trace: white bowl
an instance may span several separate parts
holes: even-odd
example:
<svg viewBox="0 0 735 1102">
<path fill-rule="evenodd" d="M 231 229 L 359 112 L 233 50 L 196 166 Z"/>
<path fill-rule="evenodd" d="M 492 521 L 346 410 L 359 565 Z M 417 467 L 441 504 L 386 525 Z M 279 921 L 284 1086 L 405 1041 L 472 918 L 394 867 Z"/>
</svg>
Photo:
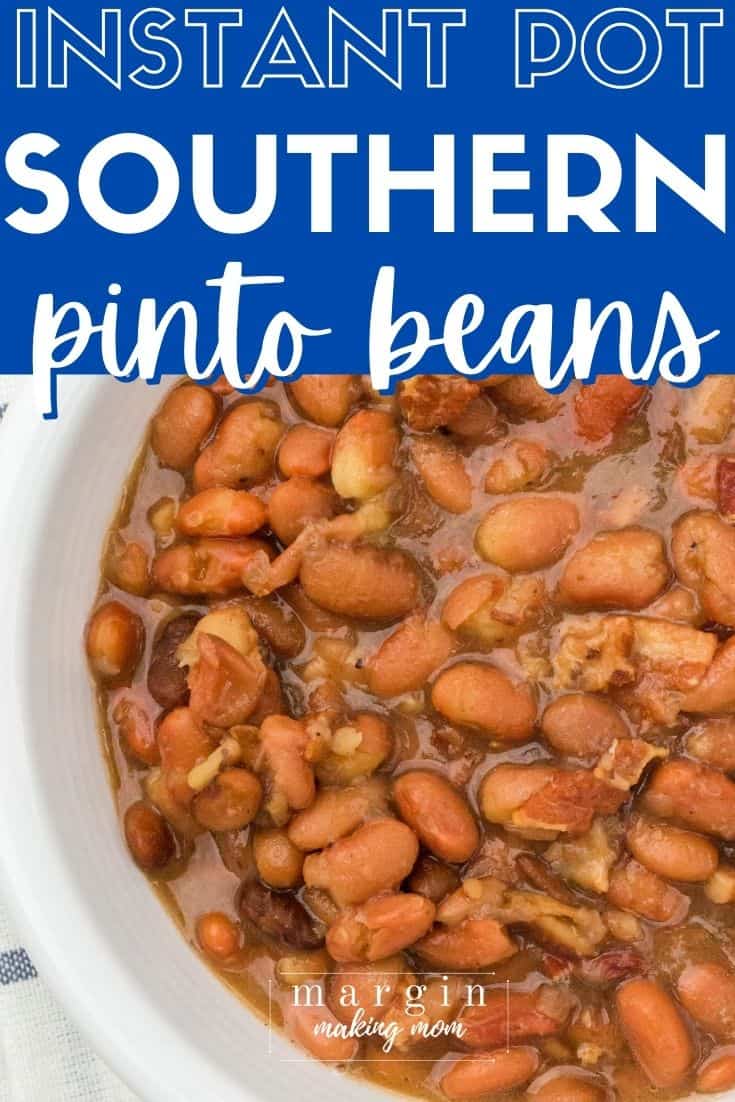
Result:
<svg viewBox="0 0 735 1102">
<path fill-rule="evenodd" d="M 3 691 L 3 760 L 0 769 L 0 887 L 39 971 L 93 1046 L 146 1102 L 238 1102 L 245 1100 L 319 1099 L 336 1090 L 346 1102 L 363 1102 L 376 1097 L 375 1090 L 316 1063 L 267 1028 L 217 980 L 185 942 L 124 849 L 99 744 L 93 698 L 82 647 L 83 627 L 97 587 L 101 544 L 147 421 L 161 399 L 161 389 L 138 383 L 126 386 L 107 378 L 83 378 L 63 383 L 59 421 L 43 423 L 29 388 L 12 406 L 0 432 L 0 657 Z"/>
</svg>

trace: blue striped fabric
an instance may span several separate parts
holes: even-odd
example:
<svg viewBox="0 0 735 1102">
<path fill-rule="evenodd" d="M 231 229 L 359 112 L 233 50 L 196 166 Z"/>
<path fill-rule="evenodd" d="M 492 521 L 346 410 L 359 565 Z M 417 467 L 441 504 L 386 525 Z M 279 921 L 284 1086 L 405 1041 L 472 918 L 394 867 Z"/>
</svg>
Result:
<svg viewBox="0 0 735 1102">
<path fill-rule="evenodd" d="M 37 972 L 25 949 L 21 948 L 0 952 L 0 986 L 5 986 L 25 980 L 36 978 Z"/>
</svg>

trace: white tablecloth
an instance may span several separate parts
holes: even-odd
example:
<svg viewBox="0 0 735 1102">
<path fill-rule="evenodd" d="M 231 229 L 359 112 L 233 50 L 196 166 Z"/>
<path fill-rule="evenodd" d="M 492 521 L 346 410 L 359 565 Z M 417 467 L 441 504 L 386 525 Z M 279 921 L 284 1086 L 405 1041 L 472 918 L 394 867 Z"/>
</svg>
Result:
<svg viewBox="0 0 735 1102">
<path fill-rule="evenodd" d="M 84 1043 L 61 1009 L 45 988 L 23 946 L 22 930 L 13 930 L 3 902 L 0 897 L 0 1102 L 137 1102 L 134 1096 Z M 2 414 L 19 386 L 25 384 L 7 376 L 0 376 L 0 433 L 2 429 Z M 13 737 L 9 731 L 3 737 Z"/>
</svg>

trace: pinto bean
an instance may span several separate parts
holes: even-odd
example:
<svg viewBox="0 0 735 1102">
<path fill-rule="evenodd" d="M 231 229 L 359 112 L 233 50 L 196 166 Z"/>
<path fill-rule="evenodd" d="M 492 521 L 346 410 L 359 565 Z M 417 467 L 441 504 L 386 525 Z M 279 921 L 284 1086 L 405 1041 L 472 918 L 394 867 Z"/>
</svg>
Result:
<svg viewBox="0 0 735 1102">
<path fill-rule="evenodd" d="M 307 419 L 321 426 L 335 428 L 343 422 L 353 404 L 359 399 L 361 390 L 359 377 L 348 375 L 326 375 L 324 376 L 304 376 L 291 383 L 288 389 L 289 396 L 300 411 Z"/>
<path fill-rule="evenodd" d="M 647 389 L 637 385 L 621 376 L 604 376 L 587 385 L 583 385 L 574 398 L 574 409 L 578 433 L 586 439 L 593 442 L 599 442 L 618 430 L 635 412 L 646 397 Z"/>
<path fill-rule="evenodd" d="M 568 1073 L 554 1071 L 552 1078 L 546 1076 L 530 1086 L 527 1097 L 535 1102 L 606 1102 L 608 1096 L 605 1084 L 600 1080 L 575 1070 Z"/>
<path fill-rule="evenodd" d="M 729 1042 L 735 1041 L 735 974 L 723 965 L 712 962 L 697 964 L 691 964 L 682 972 L 678 982 L 678 994 L 685 1008 L 703 1029 L 712 1034 L 720 1041 Z"/>
<path fill-rule="evenodd" d="M 464 1028 L 462 1042 L 465 1047 L 473 1049 L 487 1049 L 506 1043 L 513 1043 L 534 1037 L 551 1036 L 561 1032 L 569 1018 L 574 1005 L 574 998 L 565 988 L 543 983 L 531 991 L 514 990 L 506 987 L 486 991 L 483 1004 L 469 1005 L 463 1010 L 460 1020 Z"/>
<path fill-rule="evenodd" d="M 716 835 L 728 841 L 735 840 L 735 784 L 720 772 L 703 765 L 684 760 L 666 761 L 657 768 L 642 798 L 641 805 L 642 809 L 657 817 L 676 820 L 694 830 Z"/>
<path fill-rule="evenodd" d="M 504 447 L 499 457 L 495 459 L 486 473 L 484 485 L 486 493 L 495 495 L 519 492 L 539 482 L 548 471 L 552 458 L 545 446 L 538 442 L 525 439 L 509 441 Z"/>
<path fill-rule="evenodd" d="M 559 697 L 547 706 L 541 720 L 541 730 L 547 742 L 560 754 L 585 759 L 598 759 L 617 740 L 628 738 L 629 733 L 626 723 L 615 707 L 606 700 L 592 694 L 574 693 Z"/>
<path fill-rule="evenodd" d="M 442 624 L 426 620 L 422 615 L 418 614 L 406 619 L 380 646 L 368 659 L 365 665 L 368 688 L 375 695 L 383 697 L 394 697 L 421 689 L 434 672 L 448 660 L 454 648 L 454 638 Z"/>
<path fill-rule="evenodd" d="M 312 769 L 305 759 L 308 737 L 304 724 L 285 715 L 273 715 L 266 718 L 260 727 L 260 739 L 263 758 L 270 777 L 270 798 L 267 805 L 270 812 L 280 826 L 288 817 L 290 809 L 300 810 L 309 806 L 315 798 L 315 781 Z"/>
<path fill-rule="evenodd" d="M 378 549 L 369 545 L 351 545 L 329 544 L 312 555 L 307 555 L 301 568 L 300 580 L 306 595 L 318 605 L 330 612 L 360 620 L 390 622 L 403 617 L 415 609 L 420 600 L 421 586 L 417 567 L 413 559 L 403 551 Z"/>
<path fill-rule="evenodd" d="M 660 984 L 651 979 L 635 978 L 619 987 L 616 994 L 616 1004 L 621 1027 L 632 1053 L 653 1086 L 660 1089 L 672 1089 L 683 1084 L 695 1059 L 694 1047 L 685 1023 L 672 998 Z"/>
<path fill-rule="evenodd" d="M 180 506 L 176 519 L 177 529 L 186 536 L 237 537 L 250 535 L 266 523 L 268 511 L 260 499 L 247 491 L 215 487 L 196 493 Z"/>
<path fill-rule="evenodd" d="M 702 1093 L 716 1093 L 732 1089 L 735 1085 L 735 1046 L 728 1046 L 720 1048 L 715 1048 L 707 1059 L 700 1067 L 698 1071 L 695 1086 L 696 1091 Z"/>
<path fill-rule="evenodd" d="M 91 668 L 98 677 L 109 685 L 123 683 L 131 678 L 136 668 L 142 652 L 145 632 L 141 618 L 119 601 L 113 600 L 105 603 L 96 610 L 87 626 L 86 649 Z"/>
<path fill-rule="evenodd" d="M 274 892 L 256 880 L 244 883 L 239 901 L 239 909 L 243 920 L 252 923 L 260 933 L 298 949 L 318 949 L 324 940 L 315 926 L 307 912 L 294 895 Z"/>
<path fill-rule="evenodd" d="M 318 778 L 321 784 L 348 785 L 359 779 L 371 776 L 389 756 L 393 748 L 393 741 L 389 725 L 378 716 L 368 713 L 364 713 L 355 717 L 352 725 L 361 736 L 359 742 L 346 753 L 333 750 L 320 760 L 315 767 Z"/>
<path fill-rule="evenodd" d="M 393 784 L 393 797 L 400 815 L 414 831 L 423 845 L 438 857 L 452 863 L 464 863 L 478 847 L 480 839 L 476 822 L 466 801 L 452 784 L 439 774 L 420 770 L 412 770 L 401 775 Z"/>
<path fill-rule="evenodd" d="M 190 708 L 175 708 L 163 718 L 157 732 L 157 738 L 163 771 L 169 788 L 174 799 L 184 807 L 188 806 L 194 794 L 188 784 L 187 778 L 192 769 L 206 759 L 215 748 L 216 743 L 204 729 L 199 719 Z"/>
<path fill-rule="evenodd" d="M 432 688 L 432 702 L 434 707 L 451 722 L 480 730 L 484 734 L 501 742 L 520 742 L 530 737 L 536 717 L 536 704 L 531 691 L 525 684 L 515 682 L 495 667 L 481 663 L 461 662 L 440 674 Z"/>
<path fill-rule="evenodd" d="M 283 438 L 278 451 L 277 460 L 280 471 L 285 478 L 300 477 L 316 479 L 328 473 L 331 466 L 331 457 L 334 439 L 331 433 L 303 424 L 298 424 L 291 427 Z"/>
<path fill-rule="evenodd" d="M 484 778 L 480 787 L 479 800 L 483 816 L 490 822 L 506 825 L 511 823 L 513 814 L 527 802 L 533 794 L 545 787 L 555 776 L 556 770 L 554 766 L 544 764 L 524 765 L 507 763 L 498 766 L 488 772 Z"/>
<path fill-rule="evenodd" d="M 696 688 L 687 694 L 682 703 L 682 711 L 698 714 L 709 713 L 731 713 L 735 711 L 735 637 L 728 640 L 718 648 L 711 663 Z"/>
<path fill-rule="evenodd" d="M 201 948 L 209 957 L 219 962 L 226 962 L 236 955 L 241 945 L 241 934 L 237 925 L 226 915 L 220 912 L 209 912 L 200 916 L 196 925 L 196 937 Z"/>
<path fill-rule="evenodd" d="M 678 579 L 697 593 L 705 616 L 713 621 L 735 627 L 735 529 L 713 511 L 696 510 L 686 514 L 675 523 L 672 530 L 672 555 Z"/>
<path fill-rule="evenodd" d="M 271 528 L 282 544 L 287 545 L 292 543 L 308 524 L 322 520 L 327 520 L 336 515 L 339 510 L 339 502 L 335 493 L 327 486 L 308 478 L 294 477 L 280 484 L 272 493 L 268 503 L 269 516 Z"/>
<path fill-rule="evenodd" d="M 214 726 L 226 728 L 245 723 L 253 714 L 261 699 L 265 688 L 267 672 L 258 650 L 244 656 L 223 639 L 213 634 L 202 633 L 197 637 L 198 661 L 189 669 L 188 680 L 190 691 L 190 709 L 204 721 Z"/>
<path fill-rule="evenodd" d="M 288 838 L 300 851 L 309 852 L 323 849 L 354 831 L 370 817 L 378 815 L 385 816 L 387 800 L 387 785 L 382 781 L 370 780 L 344 788 L 321 789 L 312 805 L 294 816 L 288 827 Z"/>
<path fill-rule="evenodd" d="M 284 430 L 277 404 L 261 399 L 247 399 L 231 407 L 220 423 L 213 440 L 201 453 L 194 466 L 194 489 L 199 491 L 212 487 L 240 488 L 245 484 L 253 485 L 264 481 L 272 471 L 276 449 Z"/>
<path fill-rule="evenodd" d="M 192 811 L 195 818 L 202 826 L 211 831 L 223 831 L 241 829 L 253 820 L 261 804 L 263 792 L 260 782 L 254 774 L 243 768 L 229 768 L 224 770 L 202 791 L 193 800 Z"/>
<path fill-rule="evenodd" d="M 462 1100 L 503 1093 L 522 1086 L 535 1074 L 540 1064 L 540 1058 L 536 1049 L 526 1046 L 507 1049 L 500 1049 L 490 1052 L 480 1052 L 460 1057 L 443 1076 L 440 1082 L 441 1091 L 450 1099 Z"/>
<path fill-rule="evenodd" d="M 124 822 L 125 838 L 133 858 L 140 867 L 146 870 L 162 869 L 174 854 L 174 841 L 169 827 L 161 815 L 152 807 L 141 800 L 130 806 L 125 813 Z"/>
<path fill-rule="evenodd" d="M 187 595 L 223 595 L 242 589 L 244 573 L 255 555 L 261 552 L 270 553 L 270 548 L 261 540 L 248 538 L 234 539 L 202 538 L 189 543 L 180 543 L 164 550 L 155 558 L 153 565 L 153 580 L 161 591 Z"/>
<path fill-rule="evenodd" d="M 657 533 L 641 528 L 628 528 L 612 532 L 600 533 L 570 558 L 565 567 L 559 583 L 558 597 L 563 604 L 601 609 L 618 608 L 638 610 L 648 605 L 660 595 L 668 583 L 669 573 L 663 541 Z"/>
<path fill-rule="evenodd" d="M 484 573 L 464 580 L 449 594 L 442 611 L 442 621 L 452 630 L 484 650 L 489 650 L 496 646 L 506 646 L 513 642 L 534 623 L 544 607 L 546 595 L 543 581 L 536 577 L 514 578 L 497 574 Z"/>
<path fill-rule="evenodd" d="M 553 394 L 546 390 L 531 376 L 514 376 L 503 381 L 491 389 L 494 397 L 503 410 L 508 410 L 513 420 L 530 420 L 538 422 L 545 422 L 558 414 L 563 407 L 563 399 L 558 395 Z"/>
<path fill-rule="evenodd" d="M 717 867 L 719 860 L 718 849 L 712 842 L 698 834 L 678 828 L 669 824 L 638 818 L 630 827 L 626 835 L 627 847 L 636 859 L 650 871 L 666 879 L 688 882 L 702 882 L 708 880 Z"/>
<path fill-rule="evenodd" d="M 689 909 L 690 902 L 687 896 L 668 884 L 657 875 L 634 860 L 630 860 L 614 869 L 610 876 L 607 898 L 612 905 L 661 924 L 677 924 L 683 920 Z"/>
<path fill-rule="evenodd" d="M 472 502 L 472 483 L 461 455 L 449 442 L 441 438 L 428 437 L 414 440 L 411 446 L 411 456 L 428 494 L 435 503 L 449 512 L 459 515 L 470 510 Z"/>
<path fill-rule="evenodd" d="M 382 1019 L 388 1012 L 399 990 L 406 967 L 403 957 L 399 953 L 380 960 L 360 963 L 351 962 L 337 964 L 327 981 L 326 988 L 327 1004 L 337 1018 L 345 1024 L 351 1024 L 357 1009 L 361 1009 L 367 1018 Z"/>
<path fill-rule="evenodd" d="M 151 447 L 164 466 L 183 472 L 193 465 L 200 447 L 212 429 L 216 420 L 218 408 L 217 400 L 210 390 L 195 385 L 186 384 L 177 387 L 169 393 L 152 422 Z"/>
<path fill-rule="evenodd" d="M 518 949 L 502 925 L 493 918 L 469 917 L 455 926 L 436 925 L 425 937 L 415 945 L 415 952 L 431 967 L 461 971 L 475 971 L 487 968 L 514 955 Z"/>
<path fill-rule="evenodd" d="M 701 444 L 723 443 L 732 426 L 735 413 L 735 379 L 731 376 L 712 376 L 705 379 L 689 392 L 687 405 L 684 418 L 688 431 Z"/>
<path fill-rule="evenodd" d="M 329 928 L 326 938 L 327 950 L 334 959 L 342 962 L 377 961 L 407 948 L 427 933 L 433 922 L 436 907 L 426 897 L 405 892 L 397 892 L 377 896 L 358 907 L 345 910 Z"/>
<path fill-rule="evenodd" d="M 687 734 L 686 745 L 686 752 L 703 763 L 726 772 L 735 772 L 735 718 L 729 716 L 702 721 Z"/>
<path fill-rule="evenodd" d="M 183 613 L 168 621 L 155 641 L 148 669 L 147 680 L 148 691 L 156 702 L 164 708 L 169 709 L 184 705 L 188 702 L 189 692 L 185 669 L 179 662 L 177 650 L 192 633 L 200 618 L 197 613 Z"/>
<path fill-rule="evenodd" d="M 511 572 L 530 572 L 548 567 L 560 559 L 579 529 L 579 516 L 576 504 L 563 498 L 524 496 L 496 505 L 486 514 L 475 534 L 475 543 L 481 558 Z"/>
<path fill-rule="evenodd" d="M 372 896 L 395 887 L 410 873 L 418 854 L 418 842 L 413 831 L 404 824 L 391 819 L 380 819 L 363 825 L 350 835 L 339 840 L 321 852 L 309 855 L 304 862 L 304 879 L 307 886 L 327 890 L 339 906 L 363 903 Z"/>
<path fill-rule="evenodd" d="M 365 409 L 357 412 L 347 421 L 337 434 L 332 458 L 331 475 L 334 488 L 342 498 L 366 501 L 387 489 L 396 479 L 395 459 L 399 441 L 399 434 L 393 417 L 383 410 Z"/>
<path fill-rule="evenodd" d="M 285 830 L 274 828 L 256 830 L 253 836 L 253 854 L 259 878 L 274 889 L 287 889 L 296 887 L 302 880 L 303 854 L 292 842 Z"/>
<path fill-rule="evenodd" d="M 133 541 L 126 541 L 117 531 L 110 538 L 107 544 L 103 566 L 105 577 L 114 585 L 129 593 L 143 597 L 148 593 L 150 585 L 148 553 L 141 543 Z"/>
<path fill-rule="evenodd" d="M 338 1065 L 348 1063 L 358 1052 L 358 1042 L 350 1037 L 333 1032 L 338 1023 L 328 1008 L 319 1006 L 297 1006 L 291 1005 L 288 1010 L 286 1017 L 288 1027 L 295 1041 L 314 1058 L 326 1063 Z"/>
<path fill-rule="evenodd" d="M 149 765 L 157 765 L 160 761 L 160 755 L 150 717 L 142 706 L 129 698 L 122 698 L 116 704 L 112 714 L 113 722 L 117 724 L 119 736 L 125 748 L 139 761 Z"/>
</svg>

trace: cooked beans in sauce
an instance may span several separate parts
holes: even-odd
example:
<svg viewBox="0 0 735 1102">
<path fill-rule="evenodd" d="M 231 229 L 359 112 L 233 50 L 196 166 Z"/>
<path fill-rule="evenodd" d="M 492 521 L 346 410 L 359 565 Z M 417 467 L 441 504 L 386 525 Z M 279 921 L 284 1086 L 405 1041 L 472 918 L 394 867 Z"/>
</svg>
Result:
<svg viewBox="0 0 735 1102">
<path fill-rule="evenodd" d="M 271 991 L 273 1022 L 314 1057 L 407 1093 L 451 1099 L 535 1099 L 539 1102 L 643 1102 L 735 1088 L 735 653 L 735 377 L 712 377 L 694 389 L 643 388 L 613 376 L 551 396 L 530 379 L 415 377 L 384 398 L 355 376 L 323 376 L 270 385 L 257 397 L 186 382 L 171 389 L 154 418 L 104 548 L 101 585 L 86 633 L 125 844 L 205 962 L 263 1017 Z M 320 995 L 301 1006 L 293 990 L 308 981 Z M 377 1026 L 368 1036 L 353 1030 L 355 1015 Z"/>
</svg>

